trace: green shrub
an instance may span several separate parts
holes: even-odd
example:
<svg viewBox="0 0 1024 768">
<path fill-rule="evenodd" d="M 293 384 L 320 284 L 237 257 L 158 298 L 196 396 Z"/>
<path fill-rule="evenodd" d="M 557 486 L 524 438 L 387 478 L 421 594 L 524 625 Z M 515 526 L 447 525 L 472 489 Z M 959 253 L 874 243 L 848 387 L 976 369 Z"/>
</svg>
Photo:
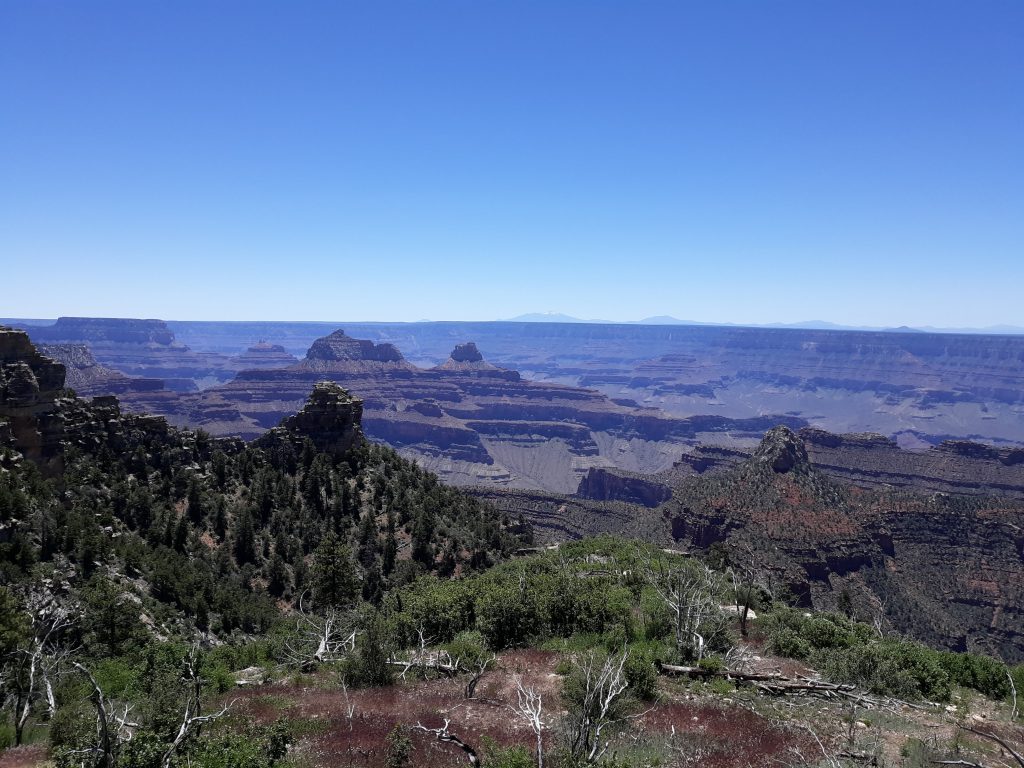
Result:
<svg viewBox="0 0 1024 768">
<path fill-rule="evenodd" d="M 783 656 L 802 660 L 808 658 L 812 651 L 811 645 L 796 631 L 788 626 L 780 625 L 770 628 L 768 635 L 768 647 L 771 652 Z"/>
<path fill-rule="evenodd" d="M 843 649 L 833 649 L 817 652 L 812 660 L 829 678 L 863 687 L 875 694 L 907 699 L 924 698 L 939 701 L 948 700 L 951 692 L 950 680 L 939 661 L 939 653 L 918 644 L 899 640 L 887 640 Z"/>
<path fill-rule="evenodd" d="M 158 735 L 149 730 L 141 729 L 134 734 L 131 740 L 122 749 L 117 762 L 118 768 L 160 768 L 162 757 L 168 746 Z"/>
<path fill-rule="evenodd" d="M 485 590 L 477 598 L 475 603 L 476 627 L 486 639 L 490 648 L 499 649 L 523 645 L 529 640 L 542 634 L 545 628 L 544 617 L 534 591 L 514 583 L 502 583 Z"/>
<path fill-rule="evenodd" d="M 385 768 L 405 768 L 411 764 L 412 742 L 401 725 L 395 725 L 386 738 L 385 749 Z"/>
<path fill-rule="evenodd" d="M 1003 699 L 1011 693 L 1005 665 L 987 656 L 971 653 L 941 652 L 939 656 L 939 661 L 943 669 L 954 684 L 976 690 L 994 699 Z"/>
<path fill-rule="evenodd" d="M 482 741 L 484 757 L 484 764 L 491 768 L 533 768 L 536 762 L 528 749 L 520 745 L 503 748 L 492 739 L 485 736 Z"/>
<path fill-rule="evenodd" d="M 652 656 L 646 651 L 642 649 L 631 647 L 624 669 L 629 686 L 629 690 L 633 696 L 645 700 L 651 700 L 655 698 L 657 685 L 657 677 Z"/>
</svg>

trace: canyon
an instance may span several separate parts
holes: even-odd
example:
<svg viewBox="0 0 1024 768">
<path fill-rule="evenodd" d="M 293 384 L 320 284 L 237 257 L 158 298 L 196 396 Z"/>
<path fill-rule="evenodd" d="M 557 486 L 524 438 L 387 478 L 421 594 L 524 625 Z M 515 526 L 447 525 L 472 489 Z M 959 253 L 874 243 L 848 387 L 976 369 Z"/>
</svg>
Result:
<svg viewBox="0 0 1024 768">
<path fill-rule="evenodd" d="M 955 451 L 980 451 L 964 442 L 1012 451 L 1024 443 L 1024 337 L 945 334 L 724 327 L 491 322 L 469 323 L 345 324 L 346 336 L 366 343 L 336 360 L 324 347 L 339 327 L 321 323 L 232 323 L 63 318 L 50 325 L 20 324 L 69 368 L 69 384 L 84 394 L 118 394 L 127 410 L 163 414 L 174 424 L 200 426 L 214 434 L 254 437 L 297 409 L 311 383 L 322 378 L 338 381 L 366 400 L 366 434 L 393 445 L 451 482 L 571 493 L 591 469 L 655 474 L 701 446 L 705 462 L 713 451 L 750 453 L 765 430 L 778 423 L 848 435 L 878 435 L 861 441 L 846 436 L 841 446 L 816 445 L 820 460 L 831 450 L 836 468 L 852 464 L 860 469 L 849 477 L 867 483 L 869 471 L 897 486 L 901 482 L 882 449 L 908 448 L 926 458 L 892 454 L 921 467 L 909 470 L 912 486 Z M 979 485 L 994 489 L 1004 481 L 994 478 Z"/>
<path fill-rule="evenodd" d="M 588 468 L 570 494 L 549 489 L 477 485 L 472 492 L 509 516 L 530 523 L 539 542 L 555 542 L 603 532 L 645 539 L 678 550 L 697 550 L 746 570 L 766 591 L 808 607 L 837 609 L 842 599 L 858 617 L 880 620 L 883 626 L 949 649 L 982 651 L 1013 662 L 1024 659 L 1024 467 L 1021 450 L 950 441 L 924 452 L 907 451 L 881 435 L 836 435 L 803 426 L 742 425 L 749 435 L 762 434 L 752 450 L 703 444 L 699 439 L 721 423 L 678 419 L 613 402 L 596 392 L 548 383 L 524 382 L 517 373 L 487 363 L 475 345 L 463 343 L 439 366 L 424 370 L 406 361 L 393 345 L 355 339 L 338 330 L 312 343 L 305 359 L 286 368 L 243 372 L 227 385 L 195 393 L 171 392 L 176 399 L 223 410 L 224 423 L 250 423 L 261 447 L 298 456 L 307 440 L 320 450 L 342 453 L 375 428 L 416 435 L 414 452 L 426 453 L 424 433 L 405 425 L 433 419 L 435 429 L 451 429 L 475 463 L 492 467 L 471 451 L 488 450 L 491 433 L 478 425 L 498 422 L 504 432 L 562 429 L 561 437 L 532 435 L 524 442 L 576 441 Z M 40 353 L 22 331 L 0 328 L 0 449 L 0 464 L 25 457 L 57 476 L 66 446 L 103 446 L 112 451 L 132 450 L 138 435 L 166 433 L 171 427 L 162 416 L 128 413 L 115 396 L 101 395 L 86 400 L 65 389 L 65 366 Z M 618 467 L 587 445 L 583 432 L 625 435 L 642 426 L 667 442 L 697 440 L 658 472 Z M 237 438 L 214 439 L 224 451 L 236 450 Z M 377 414 L 392 407 L 409 417 L 388 420 Z M 79 354 L 78 365 L 88 370 L 98 366 Z M 349 384 L 373 388 L 360 396 Z M 210 441 L 190 431 L 182 439 Z M 511 405 L 518 420 L 506 417 Z"/>
</svg>

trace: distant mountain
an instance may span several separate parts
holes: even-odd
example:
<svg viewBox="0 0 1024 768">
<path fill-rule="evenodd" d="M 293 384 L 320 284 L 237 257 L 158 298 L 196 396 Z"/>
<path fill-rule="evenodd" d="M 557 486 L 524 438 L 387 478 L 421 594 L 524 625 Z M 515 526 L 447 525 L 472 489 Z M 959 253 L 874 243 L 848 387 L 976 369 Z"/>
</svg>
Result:
<svg viewBox="0 0 1024 768">
<path fill-rule="evenodd" d="M 979 328 L 943 328 L 931 326 L 922 326 L 918 329 L 925 332 L 940 333 L 986 334 L 1024 334 L 1024 327 L 1002 324 Z"/>
<path fill-rule="evenodd" d="M 553 323 L 600 323 L 605 321 L 586 320 L 560 313 L 554 312 L 544 312 L 542 313 L 528 313 L 507 319 L 506 322 L 530 322 Z"/>
<path fill-rule="evenodd" d="M 703 325 L 695 321 L 683 320 L 667 315 L 659 315 L 650 317 L 637 321 L 630 321 L 636 324 L 647 325 Z"/>
</svg>

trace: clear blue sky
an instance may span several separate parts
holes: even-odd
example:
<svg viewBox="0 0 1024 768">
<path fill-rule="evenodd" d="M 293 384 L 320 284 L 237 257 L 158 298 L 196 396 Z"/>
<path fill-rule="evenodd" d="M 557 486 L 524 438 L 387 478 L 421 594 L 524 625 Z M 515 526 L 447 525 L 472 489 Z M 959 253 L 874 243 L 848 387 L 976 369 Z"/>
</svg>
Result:
<svg viewBox="0 0 1024 768">
<path fill-rule="evenodd" d="M 665 314 L 705 321 L 760 322 L 824 319 L 847 324 L 967 326 L 1024 321 L 1024 1 L 899 1 L 509 2 L 238 2 L 1 0 L 0 16 L 0 316 L 112 315 L 194 319 L 291 319 L 350 320 L 489 319 L 547 310 L 618 320 Z"/>
</svg>

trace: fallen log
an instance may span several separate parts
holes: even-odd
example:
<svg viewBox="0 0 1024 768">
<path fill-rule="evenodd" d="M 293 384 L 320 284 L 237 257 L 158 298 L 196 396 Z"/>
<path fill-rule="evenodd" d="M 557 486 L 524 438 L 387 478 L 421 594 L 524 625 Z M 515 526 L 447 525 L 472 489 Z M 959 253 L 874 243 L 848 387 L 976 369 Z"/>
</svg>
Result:
<svg viewBox="0 0 1024 768">
<path fill-rule="evenodd" d="M 656 666 L 658 671 L 662 675 L 704 680 L 711 679 L 724 679 L 742 686 L 750 686 L 767 695 L 775 696 L 792 695 L 815 696 L 823 698 L 843 698 L 854 701 L 868 708 L 882 706 L 882 701 L 857 690 L 856 686 L 850 684 L 834 683 L 804 677 L 792 678 L 783 675 L 779 672 L 759 673 L 750 673 L 721 669 L 717 670 L 694 666 L 671 665 L 658 662 Z"/>
</svg>

